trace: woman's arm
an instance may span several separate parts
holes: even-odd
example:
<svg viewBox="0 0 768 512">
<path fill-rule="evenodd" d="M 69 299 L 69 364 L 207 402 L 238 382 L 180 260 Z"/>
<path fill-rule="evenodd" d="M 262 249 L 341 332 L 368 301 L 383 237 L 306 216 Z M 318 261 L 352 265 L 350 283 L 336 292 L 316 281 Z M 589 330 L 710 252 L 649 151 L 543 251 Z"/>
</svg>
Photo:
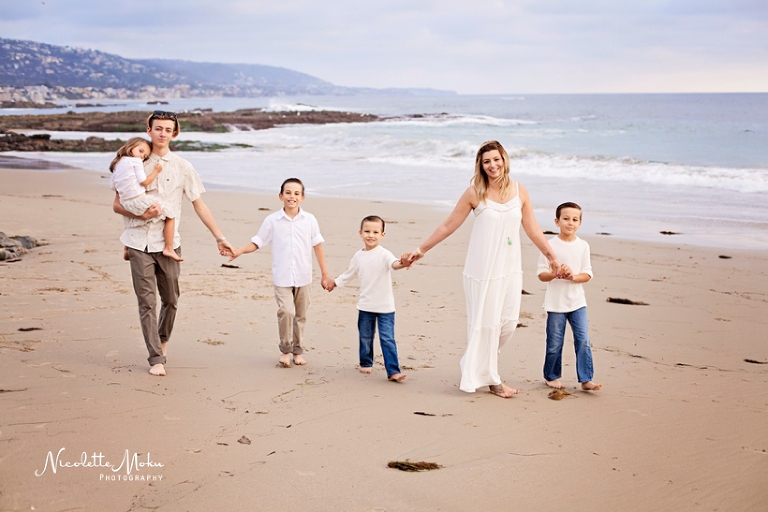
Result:
<svg viewBox="0 0 768 512">
<path fill-rule="evenodd" d="M 523 185 L 518 183 L 520 198 L 522 206 L 522 225 L 528 237 L 546 258 L 549 262 L 553 273 L 557 274 L 560 264 L 555 254 L 538 224 L 536 220 L 527 190 Z"/>
<path fill-rule="evenodd" d="M 423 257 L 425 253 L 454 233 L 463 223 L 466 219 L 471 211 L 478 205 L 479 201 L 477 194 L 474 187 L 469 187 L 462 195 L 451 213 L 419 247 L 414 251 L 407 255 L 403 255 L 406 260 L 401 259 L 402 263 L 410 262 L 411 263 Z"/>
</svg>

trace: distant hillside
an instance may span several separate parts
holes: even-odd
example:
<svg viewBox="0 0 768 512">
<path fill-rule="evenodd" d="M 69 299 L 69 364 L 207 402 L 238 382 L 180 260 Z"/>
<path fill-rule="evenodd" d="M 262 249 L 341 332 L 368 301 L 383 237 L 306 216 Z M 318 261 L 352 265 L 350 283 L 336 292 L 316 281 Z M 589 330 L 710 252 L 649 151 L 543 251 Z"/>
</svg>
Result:
<svg viewBox="0 0 768 512">
<path fill-rule="evenodd" d="M 100 96 L 119 97 L 145 96 L 149 92 L 160 92 L 159 96 L 270 96 L 274 95 L 323 94 L 341 95 L 371 93 L 391 94 L 395 91 L 408 94 L 441 93 L 447 92 L 418 89 L 395 89 L 382 90 L 340 87 L 310 75 L 283 68 L 263 65 L 204 63 L 176 60 L 151 59 L 147 60 L 133 60 L 94 50 L 67 47 L 35 42 L 0 38 L 0 87 L 21 88 L 33 86 L 44 86 L 48 89 L 55 90 L 67 97 L 99 97 L 83 92 L 84 88 L 98 88 Z"/>
</svg>

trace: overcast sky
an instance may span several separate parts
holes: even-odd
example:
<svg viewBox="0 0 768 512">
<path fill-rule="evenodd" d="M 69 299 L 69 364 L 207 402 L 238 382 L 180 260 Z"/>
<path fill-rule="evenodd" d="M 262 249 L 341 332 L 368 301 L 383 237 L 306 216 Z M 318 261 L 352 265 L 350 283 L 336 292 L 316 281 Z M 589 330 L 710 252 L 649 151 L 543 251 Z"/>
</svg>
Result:
<svg viewBox="0 0 768 512">
<path fill-rule="evenodd" d="M 267 64 L 305 72 L 338 85 L 377 87 L 428 87 L 468 93 L 699 92 L 768 91 L 768 0 L 370 0 L 0 0 L 0 37 L 95 49 L 131 58 L 165 58 L 212 62 Z"/>
</svg>

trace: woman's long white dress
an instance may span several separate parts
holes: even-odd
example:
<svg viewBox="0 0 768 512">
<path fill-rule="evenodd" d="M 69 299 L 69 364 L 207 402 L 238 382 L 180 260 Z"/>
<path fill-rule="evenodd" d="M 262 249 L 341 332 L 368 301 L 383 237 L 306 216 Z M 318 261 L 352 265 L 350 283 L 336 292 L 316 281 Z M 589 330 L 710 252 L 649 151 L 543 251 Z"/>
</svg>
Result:
<svg viewBox="0 0 768 512">
<path fill-rule="evenodd" d="M 520 229 L 522 214 L 518 186 L 517 195 L 503 205 L 486 199 L 474 209 L 475 219 L 471 234 L 463 276 L 467 310 L 468 332 L 468 343 L 466 351 L 460 361 L 461 377 L 460 390 L 467 392 L 473 392 L 483 386 L 501 384 L 498 372 L 498 354 L 504 344 L 510 340 L 518 323 L 522 289 L 522 272 L 520 238 Z"/>
</svg>

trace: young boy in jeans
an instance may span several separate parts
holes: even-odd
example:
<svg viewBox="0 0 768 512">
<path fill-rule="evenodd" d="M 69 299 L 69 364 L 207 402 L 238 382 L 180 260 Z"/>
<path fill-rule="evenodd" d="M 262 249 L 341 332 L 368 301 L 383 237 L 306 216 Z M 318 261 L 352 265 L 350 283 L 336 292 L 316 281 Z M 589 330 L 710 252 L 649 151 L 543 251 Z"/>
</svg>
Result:
<svg viewBox="0 0 768 512">
<path fill-rule="evenodd" d="M 581 224 L 581 207 L 575 203 L 568 202 L 557 206 L 555 222 L 561 233 L 548 241 L 561 265 L 557 273 L 552 272 L 547 260 L 541 255 L 538 262 L 538 276 L 541 281 L 548 283 L 543 306 L 547 312 L 546 343 L 547 347 L 543 371 L 546 384 L 554 389 L 561 389 L 565 387 L 561 382 L 562 352 L 564 341 L 566 322 L 570 323 L 573 334 L 575 348 L 577 376 L 583 390 L 594 391 L 601 389 L 601 385 L 593 382 L 593 363 L 588 331 L 585 295 L 582 284 L 587 282 L 593 277 L 590 259 L 589 244 L 575 235 Z"/>
<path fill-rule="evenodd" d="M 245 253 L 250 253 L 272 243 L 272 265 L 273 279 L 278 310 L 277 314 L 280 340 L 279 347 L 282 354 L 278 364 L 284 368 L 290 368 L 292 362 L 297 365 L 305 365 L 306 361 L 303 357 L 303 336 L 306 319 L 306 314 L 310 301 L 310 287 L 312 280 L 312 255 L 313 249 L 322 273 L 321 285 L 327 290 L 333 282 L 328 273 L 322 244 L 324 240 L 320 233 L 318 222 L 314 216 L 299 207 L 305 198 L 303 182 L 296 178 L 289 178 L 282 184 L 279 196 L 284 205 L 282 209 L 266 217 L 256 236 L 254 236 L 249 244 L 239 249 L 234 249 L 230 261 Z"/>
<path fill-rule="evenodd" d="M 333 281 L 327 291 L 331 291 L 337 286 L 345 286 L 357 275 L 360 282 L 360 292 L 358 304 L 359 353 L 361 373 L 371 374 L 373 365 L 373 342 L 378 322 L 379 338 L 387 376 L 390 381 L 400 382 L 407 377 L 400 370 L 394 332 L 395 305 L 390 271 L 406 267 L 392 253 L 379 245 L 380 241 L 385 235 L 385 221 L 379 216 L 368 216 L 363 219 L 359 233 L 364 243 L 364 248 L 355 253 L 347 270 Z"/>
</svg>

